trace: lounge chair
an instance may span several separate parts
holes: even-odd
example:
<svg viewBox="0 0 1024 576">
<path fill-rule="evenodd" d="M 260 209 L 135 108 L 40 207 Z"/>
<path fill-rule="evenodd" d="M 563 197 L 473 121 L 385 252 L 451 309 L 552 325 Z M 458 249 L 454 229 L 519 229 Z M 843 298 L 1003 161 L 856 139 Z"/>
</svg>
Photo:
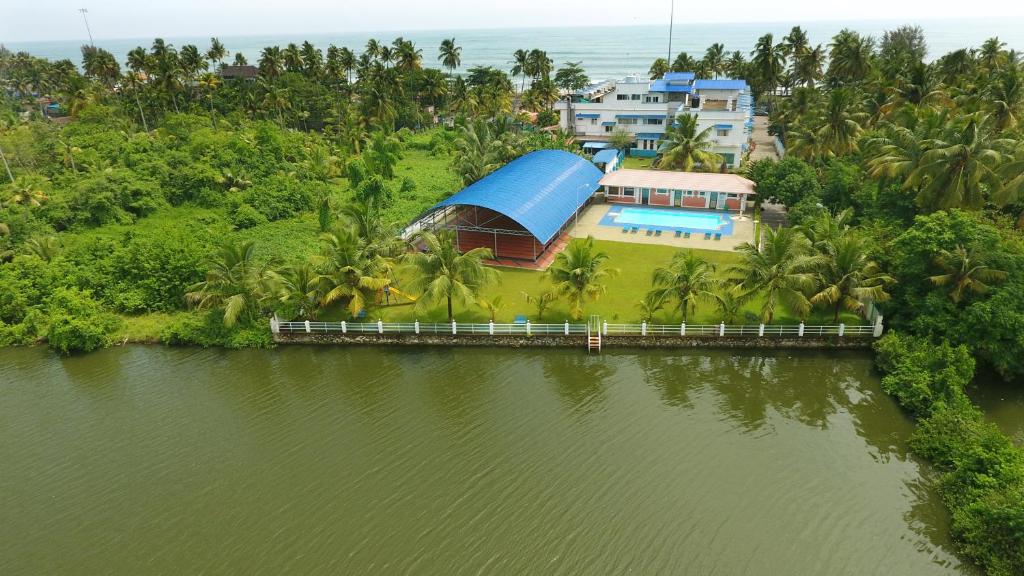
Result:
<svg viewBox="0 0 1024 576">
<path fill-rule="evenodd" d="M 631 233 L 634 234 L 638 233 L 639 229 L 639 227 L 635 226 L 631 228 Z"/>
<path fill-rule="evenodd" d="M 691 232 L 688 231 L 684 233 L 684 238 L 687 239 L 691 238 Z"/>
<path fill-rule="evenodd" d="M 646 231 L 646 235 L 648 236 L 652 236 L 653 234 L 653 230 L 649 228 Z"/>
<path fill-rule="evenodd" d="M 706 232 L 704 236 L 704 239 L 707 240 L 711 240 L 712 236 L 712 233 L 710 232 Z"/>
<path fill-rule="evenodd" d="M 716 233 L 714 236 L 714 240 L 718 241 L 721 240 L 722 236 L 722 234 L 720 233 Z"/>
<path fill-rule="evenodd" d="M 675 233 L 675 237 L 678 238 L 682 237 L 683 231 L 681 230 L 676 230 Z"/>
<path fill-rule="evenodd" d="M 659 237 L 662 235 L 662 231 L 661 229 L 657 229 L 655 232 L 655 236 L 658 237 Z"/>
<path fill-rule="evenodd" d="M 622 233 L 626 234 L 627 233 L 629 232 L 629 228 L 628 226 L 624 226 L 623 228 L 622 226 Z"/>
</svg>

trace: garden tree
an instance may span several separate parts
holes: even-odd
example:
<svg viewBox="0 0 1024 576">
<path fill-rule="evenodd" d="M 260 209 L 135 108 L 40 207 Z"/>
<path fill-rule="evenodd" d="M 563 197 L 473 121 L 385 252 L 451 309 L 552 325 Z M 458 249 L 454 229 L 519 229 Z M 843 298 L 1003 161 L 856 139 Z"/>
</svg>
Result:
<svg viewBox="0 0 1024 576">
<path fill-rule="evenodd" d="M 930 276 L 929 279 L 934 285 L 949 288 L 949 297 L 955 304 L 959 304 L 963 301 L 965 293 L 979 295 L 989 292 L 991 283 L 1003 281 L 1008 277 L 1007 272 L 995 269 L 988 265 L 986 253 L 981 251 L 974 247 L 968 248 L 958 244 L 955 249 L 951 250 L 942 249 L 935 259 L 936 266 L 941 270 L 941 274 Z"/>
<path fill-rule="evenodd" d="M 659 168 L 691 171 L 698 168 L 704 171 L 714 171 L 724 162 L 723 157 L 711 151 L 714 146 L 710 139 L 713 126 L 698 131 L 696 114 L 683 113 L 678 115 L 674 124 L 666 128 L 664 140 L 659 150 L 662 156 L 658 163 Z"/>
<path fill-rule="evenodd" d="M 209 260 L 204 280 L 190 287 L 185 300 L 198 309 L 223 309 L 223 324 L 230 327 L 238 323 L 248 323 L 258 320 L 267 308 L 268 301 L 273 297 L 277 276 L 273 271 L 277 263 L 274 259 L 261 261 L 256 258 L 256 244 L 252 240 L 239 242 L 226 241 Z"/>
<path fill-rule="evenodd" d="M 888 75 L 893 76 L 904 73 L 909 69 L 922 63 L 927 54 L 927 45 L 923 29 L 919 26 L 904 25 L 894 30 L 885 31 L 879 44 L 878 55 L 878 61 Z"/>
<path fill-rule="evenodd" d="M 525 302 L 535 307 L 537 314 L 537 320 L 543 322 L 544 313 L 558 298 L 558 294 L 553 290 L 545 290 L 534 296 L 524 291 L 520 293 Z"/>
<path fill-rule="evenodd" d="M 767 160 L 757 161 L 749 164 L 746 169 L 748 177 L 756 183 L 759 197 L 764 200 L 792 207 L 804 201 L 817 202 L 821 196 L 821 187 L 814 169 L 808 163 L 796 158 L 788 157 L 778 163 Z"/>
<path fill-rule="evenodd" d="M 618 270 L 607 266 L 608 255 L 596 247 L 593 237 L 588 236 L 585 240 L 578 238 L 571 240 L 563 252 L 559 253 L 544 275 L 553 283 L 556 293 L 565 297 L 570 307 L 570 314 L 574 320 L 581 319 L 586 301 L 596 300 L 607 290 L 603 281 L 618 274 Z"/>
<path fill-rule="evenodd" d="M 387 208 L 392 204 L 394 197 L 394 193 L 386 180 L 382 177 L 376 174 L 372 174 L 355 187 L 355 199 L 359 202 L 372 205 L 381 208 Z"/>
<path fill-rule="evenodd" d="M 389 180 L 395 177 L 394 167 L 402 158 L 403 145 L 401 141 L 395 134 L 382 131 L 375 131 L 367 142 L 363 156 L 370 171 Z"/>
<path fill-rule="evenodd" d="M 568 113 L 572 115 L 572 94 L 586 87 L 589 83 L 589 78 L 581 66 L 581 62 L 566 62 L 564 66 L 557 70 L 553 83 L 565 93 L 566 101 L 568 108 Z"/>
<path fill-rule="evenodd" d="M 667 60 L 663 58 L 657 58 L 652 64 L 647 74 L 653 79 L 659 79 L 663 78 L 665 74 L 669 72 L 669 65 Z"/>
<path fill-rule="evenodd" d="M 411 252 L 402 257 L 412 277 L 408 289 L 421 295 L 415 306 L 417 312 L 423 313 L 444 300 L 447 305 L 447 317 L 449 322 L 454 321 L 453 302 L 464 304 L 477 300 L 481 289 L 498 281 L 499 274 L 497 270 L 484 265 L 483 261 L 493 258 L 491 249 L 477 247 L 461 254 L 456 244 L 454 233 L 449 230 L 441 230 L 436 233 L 427 231 L 417 235 L 412 242 L 422 243 L 426 251 Z"/>
<path fill-rule="evenodd" d="M 360 235 L 357 226 L 347 222 L 340 222 L 330 231 L 320 235 L 320 253 L 311 260 L 321 275 L 321 306 L 326 307 L 336 302 L 344 303 L 351 317 L 356 317 L 374 303 L 378 293 L 391 284 L 393 265 L 390 255 L 382 253 L 375 242 Z"/>
<path fill-rule="evenodd" d="M 784 305 L 803 320 L 810 311 L 812 305 L 805 294 L 814 287 L 814 270 L 822 264 L 822 257 L 811 254 L 810 242 L 798 231 L 792 228 L 777 228 L 766 227 L 762 251 L 754 243 L 745 243 L 736 248 L 742 257 L 740 262 L 727 270 L 733 277 L 733 283 L 747 292 L 759 292 L 764 298 L 761 308 L 761 320 L 765 323 L 771 323 L 779 309 L 780 305 Z"/>
<path fill-rule="evenodd" d="M 833 307 L 833 322 L 838 323 L 840 313 L 843 309 L 859 313 L 863 310 L 866 301 L 883 302 L 889 300 L 889 295 L 885 290 L 886 285 L 893 283 L 893 278 L 883 273 L 877 263 L 870 259 L 870 248 L 866 239 L 857 234 L 848 234 L 822 240 L 818 248 L 823 257 L 816 272 L 817 292 L 810 297 L 810 303 L 829 305 Z"/>
<path fill-rule="evenodd" d="M 448 70 L 449 76 L 453 75 L 454 70 L 461 65 L 461 54 L 462 48 L 456 45 L 455 38 L 451 38 L 443 40 L 440 46 L 438 59 L 446 70 Z"/>
<path fill-rule="evenodd" d="M 827 253 L 838 241 L 846 237 L 851 231 L 851 224 L 854 213 L 850 208 L 834 214 L 827 211 L 819 216 L 796 227 L 808 240 L 813 248 L 823 253 Z"/>
<path fill-rule="evenodd" d="M 322 295 L 321 288 L 324 283 L 324 279 L 313 264 L 307 261 L 282 268 L 277 274 L 278 299 L 286 308 L 290 317 L 303 320 L 316 320 L 319 310 L 320 300 Z"/>
<path fill-rule="evenodd" d="M 655 268 L 652 278 L 652 288 L 649 293 L 656 302 L 675 301 L 681 313 L 682 321 L 686 322 L 690 312 L 694 310 L 699 299 L 708 299 L 719 283 L 715 276 L 716 267 L 692 250 L 683 250 L 675 253 L 668 265 Z"/>
<path fill-rule="evenodd" d="M 628 150 L 634 146 L 635 138 L 633 134 L 621 127 L 617 127 L 611 134 L 608 141 L 610 146 L 618 150 L 623 151 Z"/>
</svg>

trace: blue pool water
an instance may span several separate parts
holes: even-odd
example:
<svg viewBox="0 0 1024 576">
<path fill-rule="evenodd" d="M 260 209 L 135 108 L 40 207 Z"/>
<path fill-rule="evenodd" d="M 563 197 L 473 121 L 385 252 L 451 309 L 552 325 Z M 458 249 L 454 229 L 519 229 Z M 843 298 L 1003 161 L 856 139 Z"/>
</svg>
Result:
<svg viewBox="0 0 1024 576">
<path fill-rule="evenodd" d="M 711 211 L 697 211 L 674 208 L 664 208 L 625 206 L 612 206 L 600 222 L 600 225 L 620 227 L 638 227 L 643 231 L 649 229 L 667 231 L 681 230 L 685 232 L 698 233 L 711 232 L 730 236 L 734 225 L 728 213 Z"/>
</svg>

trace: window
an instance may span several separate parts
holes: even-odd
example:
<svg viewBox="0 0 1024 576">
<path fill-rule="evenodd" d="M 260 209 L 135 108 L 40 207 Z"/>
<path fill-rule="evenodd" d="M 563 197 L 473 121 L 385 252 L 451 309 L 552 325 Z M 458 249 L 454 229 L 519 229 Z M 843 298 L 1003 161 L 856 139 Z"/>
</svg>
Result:
<svg viewBox="0 0 1024 576">
<path fill-rule="evenodd" d="M 664 120 L 660 119 L 647 118 L 645 119 L 644 120 L 644 124 L 647 125 L 662 125 Z"/>
<path fill-rule="evenodd" d="M 648 96 L 644 99 L 646 103 L 657 103 L 661 100 L 659 96 Z"/>
<path fill-rule="evenodd" d="M 642 100 L 641 99 L 641 95 L 639 94 L 632 94 L 631 96 L 631 100 L 636 101 Z"/>
<path fill-rule="evenodd" d="M 722 137 L 726 137 L 730 134 L 728 129 L 717 129 L 716 134 L 717 132 L 717 136 Z"/>
<path fill-rule="evenodd" d="M 628 197 L 634 197 L 635 195 L 635 190 L 632 188 L 626 187 L 628 188 L 623 188 L 623 190 L 622 195 Z"/>
<path fill-rule="evenodd" d="M 609 186 L 607 187 L 606 188 L 606 194 L 613 195 L 619 195 L 619 187 Z"/>
<path fill-rule="evenodd" d="M 630 99 L 630 98 L 628 94 L 617 94 L 615 98 L 619 101 L 626 101 Z"/>
<path fill-rule="evenodd" d="M 610 133 L 613 132 L 614 126 L 608 125 L 606 126 L 604 126 L 604 130 L 606 133 Z"/>
<path fill-rule="evenodd" d="M 593 118 L 591 120 L 591 125 L 597 125 L 599 119 Z"/>
<path fill-rule="evenodd" d="M 661 196 L 665 196 L 668 194 L 668 190 L 664 189 L 657 189 L 656 191 L 656 195 Z"/>
<path fill-rule="evenodd" d="M 638 122 L 636 118 L 620 118 L 616 121 L 621 125 L 636 125 Z"/>
</svg>

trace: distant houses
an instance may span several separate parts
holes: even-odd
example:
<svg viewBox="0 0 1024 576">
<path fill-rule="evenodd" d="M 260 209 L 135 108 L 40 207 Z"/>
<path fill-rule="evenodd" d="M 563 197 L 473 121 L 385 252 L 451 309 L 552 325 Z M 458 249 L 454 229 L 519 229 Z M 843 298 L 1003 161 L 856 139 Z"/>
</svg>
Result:
<svg viewBox="0 0 1024 576">
<path fill-rule="evenodd" d="M 654 80 L 641 76 L 630 76 L 617 81 L 599 82 L 559 102 L 556 107 L 560 115 L 560 127 L 574 133 L 579 141 L 606 142 L 614 131 L 621 129 L 633 134 L 636 143 L 629 153 L 634 156 L 655 157 L 664 138 L 666 128 L 680 114 L 697 115 L 698 132 L 712 128 L 713 152 L 721 155 L 730 168 L 738 167 L 747 148 L 753 125 L 753 101 L 749 87 L 744 80 L 728 79 L 696 79 L 693 72 L 667 73 L 663 79 Z"/>
<path fill-rule="evenodd" d="M 247 80 L 254 80 L 257 78 L 259 71 L 256 66 L 248 65 L 226 65 L 221 68 L 221 77 L 226 80 L 236 79 Z"/>
</svg>

